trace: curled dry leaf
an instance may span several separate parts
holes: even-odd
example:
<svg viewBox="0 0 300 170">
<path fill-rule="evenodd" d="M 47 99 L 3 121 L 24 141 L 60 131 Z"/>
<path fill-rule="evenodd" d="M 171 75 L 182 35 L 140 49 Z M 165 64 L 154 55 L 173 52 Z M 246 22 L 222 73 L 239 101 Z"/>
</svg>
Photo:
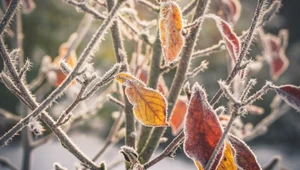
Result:
<svg viewBox="0 0 300 170">
<path fill-rule="evenodd" d="M 184 41 L 182 34 L 183 23 L 182 16 L 179 6 L 174 2 L 170 0 L 164 0 L 160 2 L 161 6 L 160 13 L 159 25 L 160 35 L 161 44 L 166 64 L 168 64 L 176 60 L 176 59 L 180 52 L 182 47 L 183 47 Z"/>
<path fill-rule="evenodd" d="M 196 83 L 193 87 L 192 94 L 188 107 L 188 110 L 186 116 L 184 130 L 185 135 L 184 146 L 185 153 L 189 157 L 195 161 L 200 163 L 201 167 L 205 167 L 216 146 L 222 135 L 222 129 L 219 122 L 218 118 L 215 113 L 213 108 L 212 108 L 207 100 L 206 93 L 204 89 Z M 224 147 L 222 147 L 219 154 L 217 156 L 214 165 L 212 166 L 212 170 L 216 168 L 220 162 Z"/>
<path fill-rule="evenodd" d="M 206 17 L 214 19 L 222 37 L 225 42 L 226 47 L 229 54 L 233 62 L 236 63 L 236 62 L 241 50 L 241 45 L 239 37 L 236 35 L 230 25 L 225 21 L 219 17 L 218 17 L 214 15 L 209 15 Z"/>
<path fill-rule="evenodd" d="M 242 141 L 236 137 L 232 135 L 230 135 L 229 134 L 228 139 L 235 150 L 236 158 L 236 162 L 238 166 L 242 169 L 247 170 L 261 170 L 261 168 L 257 161 L 256 157 L 249 147 Z"/>
<path fill-rule="evenodd" d="M 283 30 L 282 30 L 280 34 L 280 38 L 275 36 L 267 33 L 263 39 L 265 46 L 264 54 L 269 65 L 270 69 L 270 74 L 273 80 L 276 80 L 287 68 L 289 64 L 289 60 L 287 58 L 285 54 L 285 49 L 287 45 L 287 41 L 288 33 L 284 33 L 287 31 Z"/>
<path fill-rule="evenodd" d="M 56 68 L 59 68 L 55 71 L 56 73 L 56 77 L 55 86 L 59 86 L 64 80 L 66 77 L 66 76 L 62 71 L 59 66 L 60 62 L 61 59 L 66 55 L 68 51 L 68 47 L 66 43 L 64 43 L 60 46 L 59 51 L 59 55 L 54 59 L 53 64 Z M 72 50 L 71 49 L 70 54 L 67 59 L 67 61 L 68 65 L 72 68 L 74 68 L 77 62 L 77 57 L 75 51 L 76 50 Z M 73 81 L 72 84 L 75 84 L 76 82 L 77 81 Z"/>
<path fill-rule="evenodd" d="M 177 101 L 175 105 L 174 109 L 170 118 L 170 125 L 172 129 L 172 133 L 174 136 L 178 134 L 178 133 L 182 128 L 184 120 L 184 118 L 186 114 L 187 107 L 185 99 L 184 99 L 182 95 Z"/>
<path fill-rule="evenodd" d="M 300 111 L 300 86 L 287 85 L 283 85 L 278 87 L 276 86 L 273 87 L 273 88 L 277 93 L 280 97 L 282 99 L 288 104 L 298 111 L 299 113 Z"/>
<path fill-rule="evenodd" d="M 221 4 L 225 9 L 226 10 L 224 14 L 224 16 L 225 20 L 229 22 L 230 23 L 236 23 L 240 17 L 241 11 L 241 4 L 239 0 L 221 0 Z"/>
<path fill-rule="evenodd" d="M 167 109 L 167 103 L 163 95 L 157 91 L 146 87 L 146 85 L 141 81 L 131 75 L 127 73 L 121 72 L 123 73 L 120 73 L 116 76 L 116 80 L 123 84 L 125 86 L 126 86 L 125 92 L 127 97 L 129 101 L 133 106 L 133 112 L 136 118 L 143 124 L 147 126 L 168 126 L 168 122 L 166 120 L 167 116 L 167 112 L 166 107 Z"/>
</svg>

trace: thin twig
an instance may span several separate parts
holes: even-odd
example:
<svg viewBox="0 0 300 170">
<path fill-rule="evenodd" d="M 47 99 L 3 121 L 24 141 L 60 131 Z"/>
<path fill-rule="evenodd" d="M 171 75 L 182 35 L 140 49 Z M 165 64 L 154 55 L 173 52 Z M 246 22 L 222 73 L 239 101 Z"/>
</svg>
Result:
<svg viewBox="0 0 300 170">
<path fill-rule="evenodd" d="M 8 168 L 12 170 L 18 170 L 18 168 L 10 162 L 7 158 L 0 156 L 0 165 Z"/>
<path fill-rule="evenodd" d="M 185 16 L 186 16 L 191 13 L 196 6 L 197 2 L 197 0 L 194 0 L 192 1 L 188 4 L 186 5 L 182 11 L 182 15 Z"/>
<path fill-rule="evenodd" d="M 125 104 L 112 96 L 113 95 L 107 95 L 107 99 L 112 102 L 121 107 L 122 108 L 126 107 L 125 106 Z"/>
<path fill-rule="evenodd" d="M 2 36 L 4 31 L 7 27 L 12 18 L 16 11 L 19 5 L 21 0 L 11 0 L 9 5 L 6 11 L 4 16 L 3 17 L 0 22 L 0 36 Z"/>
<path fill-rule="evenodd" d="M 255 126 L 253 130 L 251 130 L 251 133 L 247 135 L 242 139 L 245 141 L 250 141 L 259 136 L 263 135 L 267 130 L 270 125 L 278 119 L 280 118 L 288 112 L 291 108 L 288 104 L 284 103 L 280 108 L 275 109 L 266 117 Z"/>
<path fill-rule="evenodd" d="M 177 136 L 176 136 L 171 143 L 171 145 L 168 145 L 161 154 L 156 157 L 152 160 L 148 162 L 145 165 L 144 163 L 144 168 L 147 169 L 154 165 L 158 162 L 165 158 L 166 157 L 170 155 L 170 153 L 174 151 L 174 149 L 178 147 L 178 145 L 182 143 L 184 137 L 184 133 L 181 133 Z"/>
<path fill-rule="evenodd" d="M 81 9 L 83 11 L 87 13 L 92 15 L 95 19 L 102 20 L 104 20 L 106 17 L 103 15 L 99 13 L 94 9 L 91 7 L 89 7 L 86 1 L 80 2 L 76 2 L 72 0 L 61 0 L 64 2 L 71 5 Z"/>
<path fill-rule="evenodd" d="M 224 142 L 233 124 L 235 119 L 238 117 L 238 113 L 237 112 L 233 112 L 229 121 L 220 139 L 211 156 L 210 157 L 210 158 L 205 167 L 204 170 L 210 170 L 216 160 L 216 158 L 220 150 L 224 144 Z"/>
<path fill-rule="evenodd" d="M 249 48 L 251 45 L 254 38 L 254 35 L 257 28 L 258 23 L 259 25 L 260 16 L 262 15 L 263 11 L 263 7 L 266 2 L 266 0 L 258 0 L 258 3 L 253 17 L 252 22 L 246 36 L 245 41 L 243 41 L 242 48 L 242 50 L 238 58 L 237 62 L 231 72 L 225 81 L 226 85 L 232 84 L 231 83 L 234 78 L 238 73 L 240 70 L 240 65 L 248 52 Z M 222 96 L 223 92 L 220 88 L 215 95 L 211 100 L 210 102 L 211 106 L 214 106 Z"/>
<path fill-rule="evenodd" d="M 117 11 L 121 5 L 121 3 L 117 3 L 114 7 L 109 16 L 102 24 L 93 37 L 81 55 L 76 66 L 60 85 L 60 86 L 53 91 L 39 106 L 40 107 L 35 108 L 33 112 L 23 119 L 16 125 L 0 138 L 0 146 L 1 146 L 9 139 L 24 127 L 29 121 L 30 117 L 35 117 L 41 113 L 62 93 L 77 74 L 78 71 L 88 58 L 89 58 L 90 54 L 98 43 L 103 35 L 110 25 L 113 20 L 114 16 L 116 15 Z M 1 38 L 0 45 L 0 52 L 4 62 L 7 67 L 10 68 L 11 74 L 18 87 L 22 94 L 23 95 L 28 93 L 28 92 L 24 84 L 24 83 L 19 80 L 17 72 L 14 69 L 14 67 L 10 60 L 10 59 L 6 50 L 2 39 Z M 32 95 L 28 95 L 27 98 Z M 89 92 L 92 93 L 92 91 Z M 124 1 L 119 1 L 122 2 Z"/>
<path fill-rule="evenodd" d="M 141 4 L 151 10 L 157 13 L 159 12 L 160 8 L 160 7 L 154 4 L 149 1 L 145 0 L 138 0 L 137 2 Z"/>
</svg>

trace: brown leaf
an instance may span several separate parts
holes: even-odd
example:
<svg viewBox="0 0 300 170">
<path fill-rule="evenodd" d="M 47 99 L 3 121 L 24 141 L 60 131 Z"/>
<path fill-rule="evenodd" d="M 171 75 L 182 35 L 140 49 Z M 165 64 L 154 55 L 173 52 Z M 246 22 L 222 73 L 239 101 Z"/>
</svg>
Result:
<svg viewBox="0 0 300 170">
<path fill-rule="evenodd" d="M 300 112 L 300 86 L 287 85 L 283 85 L 278 87 L 274 86 L 273 88 L 277 93 L 284 101 L 295 109 L 299 112 Z"/>
<path fill-rule="evenodd" d="M 261 170 L 261 168 L 256 159 L 256 157 L 249 147 L 242 141 L 236 137 L 232 135 L 229 135 L 228 138 L 232 146 L 235 150 L 237 156 L 236 157 L 236 161 L 238 165 L 241 169 L 248 170 Z"/>
<path fill-rule="evenodd" d="M 186 116 L 184 130 L 185 136 L 184 145 L 184 149 L 188 157 L 200 163 L 202 167 L 205 167 L 217 144 L 222 135 L 222 129 L 219 122 L 218 118 L 214 110 L 210 105 L 207 100 L 206 93 L 204 89 L 196 83 L 193 87 L 192 94 L 188 107 L 187 115 Z M 215 169 L 218 165 L 224 149 L 224 147 L 222 147 L 216 159 L 215 163 L 211 169 Z"/>
<path fill-rule="evenodd" d="M 168 122 L 166 120 L 167 116 L 166 115 L 167 113 L 166 109 L 167 107 L 167 103 L 165 99 L 162 94 L 155 90 L 146 87 L 144 83 L 139 80 L 131 75 L 127 73 L 122 72 L 122 73 L 117 74 L 116 79 L 125 86 L 126 86 L 125 91 L 127 97 L 129 101 L 133 106 L 133 112 L 136 118 L 143 124 L 147 126 L 168 126 Z"/>
</svg>

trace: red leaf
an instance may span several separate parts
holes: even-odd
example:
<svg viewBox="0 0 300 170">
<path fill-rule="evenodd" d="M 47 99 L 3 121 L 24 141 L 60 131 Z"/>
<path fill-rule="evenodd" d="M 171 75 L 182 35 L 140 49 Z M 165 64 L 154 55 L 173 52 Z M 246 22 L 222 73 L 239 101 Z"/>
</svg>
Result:
<svg viewBox="0 0 300 170">
<path fill-rule="evenodd" d="M 297 87 L 292 85 L 284 85 L 282 86 L 276 87 L 276 86 L 272 88 L 277 92 L 277 93 L 284 101 L 295 109 L 299 112 L 300 112 L 300 86 Z"/>
<path fill-rule="evenodd" d="M 235 150 L 237 156 L 236 157 L 236 161 L 240 168 L 246 170 L 261 170 L 261 168 L 256 159 L 256 157 L 249 147 L 242 141 L 236 137 L 232 135 L 229 135 L 228 138 L 231 144 Z"/>
<path fill-rule="evenodd" d="M 175 136 L 181 129 L 184 121 L 183 121 L 186 114 L 187 106 L 185 101 L 182 97 L 180 98 L 179 98 L 176 104 L 170 119 L 170 123 L 172 130 L 172 134 Z"/>
<path fill-rule="evenodd" d="M 239 38 L 234 32 L 229 24 L 230 23 L 228 23 L 219 17 L 215 15 L 208 15 L 205 17 L 209 18 L 214 19 L 222 37 L 224 41 L 228 52 L 230 56 L 235 64 L 240 53 L 241 47 L 240 39 Z"/>
<path fill-rule="evenodd" d="M 277 37 L 273 35 L 269 34 L 267 34 L 264 39 L 266 48 L 264 52 L 265 52 L 265 56 L 270 68 L 270 74 L 273 80 L 276 80 L 287 68 L 289 64 L 289 61 L 286 56 L 285 53 L 286 44 L 282 44 L 281 37 Z M 286 36 L 287 36 L 287 34 L 283 34 Z M 287 37 L 283 37 L 286 39 L 287 39 Z"/>
<path fill-rule="evenodd" d="M 226 19 L 224 19 L 230 23 L 236 23 L 240 16 L 241 12 L 241 4 L 239 0 L 222 0 L 221 2 L 223 6 L 224 6 L 227 11 L 225 14 Z"/>
<path fill-rule="evenodd" d="M 196 83 L 193 87 L 192 95 L 190 101 L 185 121 L 184 134 L 185 132 L 184 149 L 188 157 L 200 163 L 202 167 L 205 167 L 218 142 L 222 135 L 222 130 L 217 116 L 213 109 L 210 105 L 207 100 L 206 93 L 204 89 Z M 224 147 L 222 147 L 219 154 L 216 159 L 215 163 L 211 169 L 215 169 L 218 165 L 224 149 Z"/>
</svg>

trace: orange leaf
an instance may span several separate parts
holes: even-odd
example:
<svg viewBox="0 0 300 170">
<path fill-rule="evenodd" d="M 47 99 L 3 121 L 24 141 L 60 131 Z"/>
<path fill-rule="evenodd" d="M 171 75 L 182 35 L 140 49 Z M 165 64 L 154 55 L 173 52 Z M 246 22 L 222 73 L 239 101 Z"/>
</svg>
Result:
<svg viewBox="0 0 300 170">
<path fill-rule="evenodd" d="M 64 43 L 60 46 L 59 51 L 59 56 L 56 57 L 53 62 L 53 65 L 59 68 L 59 63 L 61 59 L 65 56 L 68 50 L 66 43 Z M 71 50 L 70 55 L 69 54 L 67 62 L 71 68 L 74 68 L 77 62 L 77 58 L 76 54 L 74 50 Z M 61 71 L 63 70 L 60 69 L 56 70 L 56 80 L 55 85 L 56 87 L 60 85 L 66 77 L 66 75 Z M 76 82 L 77 81 L 73 81 L 72 84 L 75 84 Z"/>
<path fill-rule="evenodd" d="M 184 101 L 183 97 L 180 97 L 176 103 L 176 104 L 173 111 L 172 115 L 170 119 L 170 124 L 172 129 L 172 133 L 174 136 L 179 132 L 182 127 L 184 121 L 183 121 L 186 114 L 187 106 L 185 100 Z"/>
<path fill-rule="evenodd" d="M 184 149 L 188 157 L 198 162 L 204 167 L 207 163 L 215 148 L 222 135 L 222 129 L 219 122 L 218 118 L 213 108 L 212 108 L 207 100 L 206 93 L 204 89 L 196 83 L 193 87 L 192 95 L 190 100 L 186 117 L 184 130 L 185 136 L 184 145 Z M 219 153 L 216 158 L 215 164 L 212 166 L 212 170 L 216 168 L 220 162 L 224 147 L 222 147 Z"/>
<path fill-rule="evenodd" d="M 147 126 L 168 126 L 168 122 L 166 120 L 167 115 L 166 117 L 167 111 L 166 112 L 167 104 L 167 103 L 165 99 L 162 94 L 155 90 L 146 87 L 146 85 L 138 79 L 127 73 L 122 72 L 122 73 L 117 74 L 116 79 L 125 86 L 126 86 L 125 91 L 127 97 L 129 101 L 133 106 L 133 112 L 136 118 L 143 124 Z"/>
<path fill-rule="evenodd" d="M 248 170 L 261 170 L 261 168 L 256 159 L 256 157 L 247 145 L 242 141 L 236 137 L 232 135 L 229 135 L 228 138 L 233 148 L 235 149 L 236 153 L 236 161 L 238 165 L 241 169 Z"/>
<path fill-rule="evenodd" d="M 231 146 L 227 141 L 226 144 L 226 145 L 224 153 L 221 161 L 216 170 L 237 170 L 237 165 L 235 164 L 234 151 Z M 194 162 L 198 170 L 203 170 L 203 168 L 199 162 L 196 161 Z"/>
<path fill-rule="evenodd" d="M 179 7 L 175 2 L 168 0 L 167 1 L 161 2 L 161 6 L 159 23 L 160 37 L 163 53 L 167 64 L 174 61 L 177 57 L 179 54 L 184 43 L 182 33 L 181 33 L 183 26 L 182 15 Z"/>
</svg>

